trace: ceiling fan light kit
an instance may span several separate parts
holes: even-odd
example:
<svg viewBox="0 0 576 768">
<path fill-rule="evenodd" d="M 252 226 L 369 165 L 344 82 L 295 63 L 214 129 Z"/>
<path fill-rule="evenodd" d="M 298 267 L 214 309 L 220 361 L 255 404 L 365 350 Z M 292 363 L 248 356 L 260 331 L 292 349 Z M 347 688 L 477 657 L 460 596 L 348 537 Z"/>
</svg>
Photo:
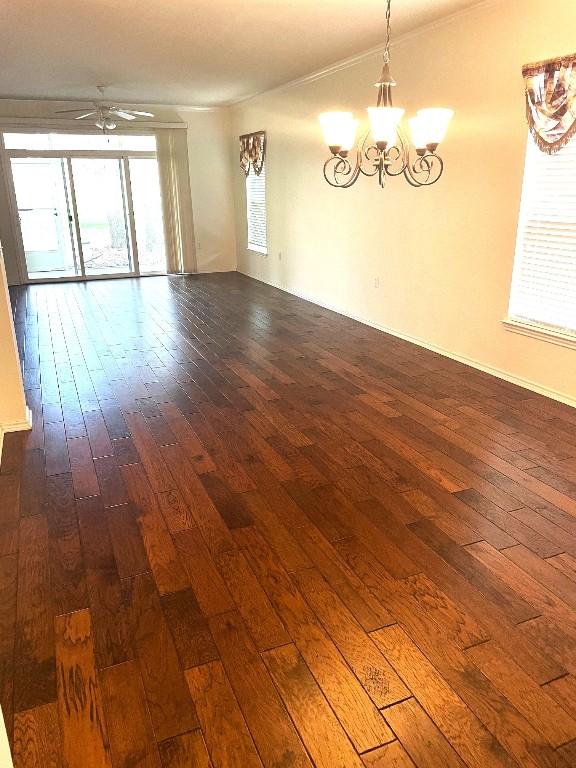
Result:
<svg viewBox="0 0 576 768">
<path fill-rule="evenodd" d="M 117 124 L 108 117 L 103 117 L 95 121 L 95 126 L 102 130 L 104 132 L 115 129 Z"/>
<path fill-rule="evenodd" d="M 391 0 L 387 0 L 386 15 L 387 37 L 381 76 L 375 85 L 378 89 L 377 106 L 367 108 L 370 129 L 357 143 L 355 165 L 347 158 L 355 145 L 358 123 L 352 112 L 338 111 L 322 113 L 319 118 L 325 141 L 332 155 L 324 164 L 324 178 L 333 187 L 348 188 L 355 184 L 360 176 L 377 176 L 380 186 L 384 188 L 387 176 L 393 177 L 403 175 L 408 183 L 414 187 L 429 186 L 437 182 L 442 175 L 444 166 L 442 159 L 437 153 L 438 146 L 443 140 L 454 113 L 451 109 L 439 108 L 420 109 L 409 121 L 413 148 L 398 126 L 406 110 L 392 106 L 392 88 L 397 85 L 390 72 Z"/>
<path fill-rule="evenodd" d="M 153 118 L 154 114 L 146 111 L 134 110 L 112 104 L 107 104 L 100 102 L 95 102 L 93 111 L 84 112 L 85 108 L 66 110 L 59 110 L 55 114 L 72 114 L 82 112 L 73 119 L 77 120 L 83 120 L 90 117 L 95 116 L 96 118 L 94 125 L 105 133 L 115 129 L 117 126 L 116 118 L 132 121 L 140 117 L 146 117 Z M 104 86 L 96 86 L 101 96 L 104 97 Z"/>
</svg>

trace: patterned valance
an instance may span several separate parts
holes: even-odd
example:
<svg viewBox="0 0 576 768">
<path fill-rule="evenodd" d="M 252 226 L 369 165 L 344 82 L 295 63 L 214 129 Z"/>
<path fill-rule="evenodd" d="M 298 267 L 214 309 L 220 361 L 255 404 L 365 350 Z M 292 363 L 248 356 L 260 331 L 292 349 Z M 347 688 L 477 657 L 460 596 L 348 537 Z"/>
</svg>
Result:
<svg viewBox="0 0 576 768">
<path fill-rule="evenodd" d="M 266 133 L 262 131 L 251 133 L 240 136 L 240 165 L 247 177 L 250 172 L 250 167 L 252 167 L 256 175 L 260 175 L 265 161 L 266 145 Z"/>
<path fill-rule="evenodd" d="M 524 66 L 522 71 L 525 78 L 527 117 L 530 130 L 539 148 L 547 154 L 555 154 L 576 134 L 576 54 Z"/>
</svg>

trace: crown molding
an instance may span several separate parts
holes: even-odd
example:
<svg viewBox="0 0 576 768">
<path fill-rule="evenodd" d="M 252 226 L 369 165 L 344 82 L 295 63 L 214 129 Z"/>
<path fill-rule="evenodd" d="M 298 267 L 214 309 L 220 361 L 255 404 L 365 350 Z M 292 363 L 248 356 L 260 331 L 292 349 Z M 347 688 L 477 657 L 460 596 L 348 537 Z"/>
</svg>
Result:
<svg viewBox="0 0 576 768">
<path fill-rule="evenodd" d="M 284 91 L 328 77 L 340 71 L 348 69 L 372 58 L 383 55 L 385 46 L 381 44 L 336 62 L 328 66 L 274 87 L 228 103 L 224 106 L 231 108 L 237 107 L 270 94 Z M 504 0 L 479 0 L 475 4 L 408 31 L 394 39 L 391 44 L 392 51 L 412 40 L 432 31 L 449 25 L 464 17 L 472 15 L 481 10 L 501 4 Z"/>
<path fill-rule="evenodd" d="M 227 104 L 220 105 L 206 106 L 187 104 L 175 104 L 138 101 L 122 101 L 110 99 L 109 100 L 82 98 L 43 97 L 39 98 L 19 97 L 0 95 L 0 104 L 3 102 L 10 102 L 31 104 L 46 103 L 44 104 L 65 105 L 76 104 L 82 106 L 91 106 L 100 101 L 104 101 L 122 107 L 129 108 L 133 107 L 137 108 L 144 107 L 159 109 L 173 110 L 181 112 L 208 112 L 219 111 L 226 108 Z"/>
<path fill-rule="evenodd" d="M 154 107 L 162 106 L 162 108 L 173 109 L 180 112 L 218 112 L 224 110 L 229 106 L 225 103 L 221 105 L 210 106 L 204 107 L 200 106 L 180 105 L 175 105 L 171 106 L 167 105 L 148 105 Z"/>
</svg>

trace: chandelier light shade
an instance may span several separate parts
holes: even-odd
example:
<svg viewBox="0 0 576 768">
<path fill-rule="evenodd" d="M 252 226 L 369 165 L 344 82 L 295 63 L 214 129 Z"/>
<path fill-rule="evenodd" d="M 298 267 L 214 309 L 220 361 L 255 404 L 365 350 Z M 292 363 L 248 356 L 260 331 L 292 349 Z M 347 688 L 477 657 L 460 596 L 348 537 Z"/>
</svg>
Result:
<svg viewBox="0 0 576 768">
<path fill-rule="evenodd" d="M 358 121 L 354 120 L 352 112 L 329 112 L 321 114 L 319 118 L 323 132 L 326 144 L 331 148 L 336 147 L 341 151 L 348 151 L 353 148 L 355 142 L 357 126 Z"/>
<path fill-rule="evenodd" d="M 427 126 L 424 121 L 418 115 L 408 120 L 412 141 L 412 143 L 416 149 L 425 150 L 428 142 Z"/>
<path fill-rule="evenodd" d="M 355 162 L 348 157 L 354 147 L 358 125 L 352 112 L 338 111 L 322 113 L 319 118 L 325 141 L 332 155 L 324 164 L 324 177 L 331 186 L 343 188 L 351 187 L 361 176 L 377 176 L 381 187 L 385 186 L 386 178 L 403 175 L 407 182 L 414 187 L 429 186 L 437 182 L 443 174 L 444 163 L 436 150 L 445 137 L 450 121 L 454 114 L 452 110 L 443 108 L 422 108 L 408 121 L 413 147 L 401 131 L 400 122 L 405 113 L 404 109 L 392 106 L 392 88 L 397 85 L 390 73 L 391 0 L 387 0 L 386 11 L 387 35 L 383 68 L 380 78 L 375 85 L 378 89 L 377 106 L 367 108 L 370 129 L 358 142 L 355 153 Z"/>
<path fill-rule="evenodd" d="M 405 110 L 400 108 L 388 107 L 369 107 L 367 110 L 370 122 L 372 138 L 378 144 L 384 144 L 391 147 L 397 143 L 397 133 L 398 125 L 403 115 Z"/>
<path fill-rule="evenodd" d="M 433 145 L 439 145 L 445 137 L 450 122 L 454 114 L 452 110 L 444 108 L 428 108 L 417 111 L 417 118 L 422 124 L 422 128 L 426 142 L 426 146 Z"/>
</svg>

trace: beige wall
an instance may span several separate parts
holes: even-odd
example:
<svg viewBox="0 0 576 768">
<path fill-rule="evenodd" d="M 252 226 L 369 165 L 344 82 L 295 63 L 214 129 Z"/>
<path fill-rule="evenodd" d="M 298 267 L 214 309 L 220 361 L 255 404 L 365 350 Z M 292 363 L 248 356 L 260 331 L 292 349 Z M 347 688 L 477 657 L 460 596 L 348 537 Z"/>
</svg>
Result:
<svg viewBox="0 0 576 768">
<path fill-rule="evenodd" d="M 27 428 L 29 415 L 26 405 L 11 311 L 2 253 L 0 247 L 0 460 L 3 434 L 8 431 L 23 429 Z"/>
<path fill-rule="evenodd" d="M 186 124 L 189 162 L 184 174 L 189 175 L 196 254 L 188 253 L 185 266 L 191 268 L 196 261 L 196 271 L 225 271 L 236 269 L 236 251 L 232 193 L 228 111 L 223 109 L 197 111 L 190 108 L 168 107 L 152 107 L 156 120 Z M 56 109 L 72 108 L 72 104 L 37 100 L 0 100 L 0 118 L 13 118 L 22 125 L 39 120 L 52 119 Z M 20 278 L 16 257 L 16 250 L 5 184 L 0 167 L 0 237 L 4 245 L 6 270 L 9 285 L 20 283 Z"/>
<path fill-rule="evenodd" d="M 232 185 L 232 174 L 229 115 L 227 109 L 201 111 L 179 112 L 179 116 L 187 123 L 188 146 L 197 267 L 198 273 L 236 270 L 236 249 L 234 219 L 234 201 Z"/>
<path fill-rule="evenodd" d="M 5 265 L 5 270 L 9 286 L 21 283 L 21 277 L 16 257 L 16 245 L 11 206 L 7 189 L 5 175 L 5 169 L 0 162 L 0 240 L 3 246 Z"/>
<path fill-rule="evenodd" d="M 576 402 L 576 351 L 505 330 L 501 322 L 507 312 L 527 131 L 524 118 L 522 64 L 573 51 L 576 7 L 574 0 L 499 0 L 485 3 L 403 39 L 394 47 L 392 71 L 398 83 L 394 100 L 411 114 L 420 106 L 450 106 L 457 111 L 442 152 L 446 162 L 445 176 L 434 188 L 413 190 L 402 179 L 392 179 L 383 192 L 372 179 L 361 179 L 353 189 L 336 191 L 323 182 L 322 167 L 325 156 L 316 114 L 331 108 L 352 108 L 358 117 L 376 97 L 372 85 L 380 71 L 377 55 L 324 77 L 270 92 L 232 109 L 232 146 L 239 134 L 264 128 L 268 134 L 267 181 L 269 256 L 246 252 L 244 178 L 233 159 L 239 270 L 358 318 L 489 369 Z"/>
</svg>

